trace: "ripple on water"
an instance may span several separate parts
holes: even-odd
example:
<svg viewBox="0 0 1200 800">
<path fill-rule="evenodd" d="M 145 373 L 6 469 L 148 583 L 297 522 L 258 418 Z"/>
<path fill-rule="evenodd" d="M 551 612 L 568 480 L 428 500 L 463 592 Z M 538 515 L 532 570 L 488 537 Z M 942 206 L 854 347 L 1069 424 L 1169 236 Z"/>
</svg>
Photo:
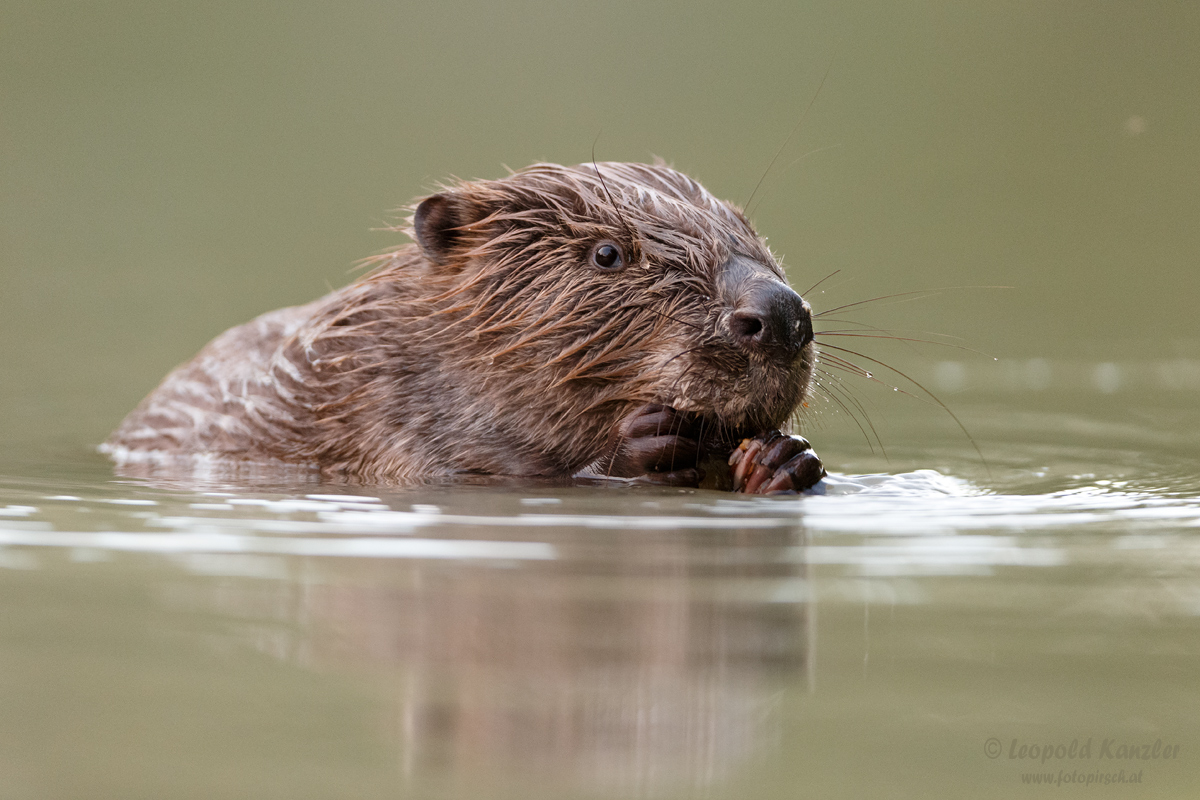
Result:
<svg viewBox="0 0 1200 800">
<path fill-rule="evenodd" d="M 350 494 L 240 495 L 230 492 L 160 492 L 147 496 L 46 495 L 42 507 L 19 502 L 0 506 L 0 544 L 7 554 L 0 567 L 31 564 L 17 552 L 38 548 L 67 548 L 77 552 L 131 552 L 146 553 L 484 561 L 498 563 L 581 559 L 580 542 L 603 546 L 604 533 L 741 537 L 770 531 L 793 532 L 799 544 L 777 558 L 836 566 L 861 576 L 979 574 L 1003 567 L 1046 568 L 1080 561 L 1117 560 L 1136 550 L 1144 561 L 1157 555 L 1174 565 L 1200 562 L 1184 534 L 1200 526 L 1200 503 L 1121 491 L 1103 485 L 1041 495 L 991 495 L 966 482 L 928 469 L 897 475 L 831 475 L 806 497 L 747 498 L 709 492 L 557 490 L 523 496 L 519 491 L 434 490 L 385 498 Z M 1172 539 L 1172 548 L 1156 547 L 1164 535 Z M 1103 556 L 1097 555 L 1096 536 L 1104 540 Z M 621 498 L 620 513 L 612 513 L 616 497 Z"/>
</svg>

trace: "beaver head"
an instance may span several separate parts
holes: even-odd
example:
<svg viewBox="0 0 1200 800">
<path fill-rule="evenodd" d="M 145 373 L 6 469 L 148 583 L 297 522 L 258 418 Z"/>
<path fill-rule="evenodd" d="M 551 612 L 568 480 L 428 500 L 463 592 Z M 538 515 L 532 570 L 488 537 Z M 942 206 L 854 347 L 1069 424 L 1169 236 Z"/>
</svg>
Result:
<svg viewBox="0 0 1200 800">
<path fill-rule="evenodd" d="M 401 293 L 409 317 L 414 301 L 422 310 L 420 349 L 438 362 L 428 364 L 456 385 L 441 398 L 427 398 L 431 406 L 451 408 L 453 430 L 473 429 L 475 456 L 482 455 L 481 441 L 503 440 L 504 458 L 517 459 L 519 471 L 571 473 L 598 459 L 617 421 L 644 404 L 662 404 L 702 419 L 709 439 L 729 441 L 742 434 L 781 427 L 805 397 L 816 361 L 809 305 L 787 285 L 783 269 L 743 214 L 685 175 L 662 165 L 603 163 L 567 167 L 540 163 L 499 180 L 458 183 L 414 206 L 409 232 L 420 247 L 420 264 L 404 264 L 403 278 L 424 288 Z M 515 471 L 511 463 L 482 465 L 484 471 Z"/>
</svg>

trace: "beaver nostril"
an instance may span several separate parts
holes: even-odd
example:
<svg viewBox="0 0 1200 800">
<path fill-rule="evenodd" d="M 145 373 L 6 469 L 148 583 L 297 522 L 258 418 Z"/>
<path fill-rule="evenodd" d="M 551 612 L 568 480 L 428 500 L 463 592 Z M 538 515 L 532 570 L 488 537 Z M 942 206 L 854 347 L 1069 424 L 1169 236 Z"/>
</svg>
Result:
<svg viewBox="0 0 1200 800">
<path fill-rule="evenodd" d="M 753 340 L 761 337 L 764 327 L 763 320 L 754 314 L 738 313 L 732 316 L 730 320 L 731 333 L 739 340 Z"/>
<path fill-rule="evenodd" d="M 748 290 L 741 298 L 729 319 L 729 332 L 735 343 L 743 349 L 765 351 L 791 358 L 801 351 L 812 339 L 811 315 L 807 305 L 800 296 L 784 284 L 776 282 L 763 282 Z"/>
</svg>

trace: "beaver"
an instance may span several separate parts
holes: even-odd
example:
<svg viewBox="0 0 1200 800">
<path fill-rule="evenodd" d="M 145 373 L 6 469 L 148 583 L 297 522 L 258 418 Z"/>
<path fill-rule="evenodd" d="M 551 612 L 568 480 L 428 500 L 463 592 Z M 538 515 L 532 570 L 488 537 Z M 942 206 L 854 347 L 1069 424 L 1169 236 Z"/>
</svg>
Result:
<svg viewBox="0 0 1200 800">
<path fill-rule="evenodd" d="M 697 486 L 711 464 L 726 463 L 724 488 L 756 493 L 804 490 L 819 481 L 825 470 L 805 439 L 782 432 L 809 390 L 817 358 L 810 307 L 787 283 L 781 266 L 741 211 L 666 164 L 592 163 L 569 167 L 539 163 L 500 179 L 456 182 L 414 203 L 403 228 L 413 242 L 371 259 L 374 268 L 357 281 L 307 305 L 270 312 L 222 334 L 173 372 L 122 422 L 102 448 L 123 466 L 204 461 L 309 465 L 324 475 L 391 484 L 447 476 L 487 475 L 538 478 L 629 478 L 668 485 Z"/>
</svg>

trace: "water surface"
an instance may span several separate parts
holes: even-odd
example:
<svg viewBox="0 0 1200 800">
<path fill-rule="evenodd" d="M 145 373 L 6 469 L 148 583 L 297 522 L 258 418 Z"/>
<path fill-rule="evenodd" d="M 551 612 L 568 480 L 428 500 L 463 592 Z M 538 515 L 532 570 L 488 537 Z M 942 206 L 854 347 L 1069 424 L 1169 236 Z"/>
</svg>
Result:
<svg viewBox="0 0 1200 800">
<path fill-rule="evenodd" d="M 1090 475 L 1013 468 L 995 453 L 991 485 L 934 471 L 834 475 L 813 497 L 767 498 L 648 488 L 205 486 L 190 490 L 112 478 L 103 460 L 87 460 L 72 474 L 0 482 L 0 587 L 4 606 L 0 729 L 10 796 L 161 796 L 682 797 L 861 796 L 889 784 L 901 795 L 1013 796 L 1033 774 L 1125 775 L 1154 796 L 1185 796 L 1196 779 L 1196 663 L 1200 644 L 1200 504 L 1165 452 L 1157 476 L 1128 476 L 1124 452 L 1089 447 Z M 1179 747 L 1177 758 L 1101 758 L 1121 745 Z M 1028 746 L 1080 746 L 1091 739 L 1090 758 L 1031 759 Z"/>
</svg>

